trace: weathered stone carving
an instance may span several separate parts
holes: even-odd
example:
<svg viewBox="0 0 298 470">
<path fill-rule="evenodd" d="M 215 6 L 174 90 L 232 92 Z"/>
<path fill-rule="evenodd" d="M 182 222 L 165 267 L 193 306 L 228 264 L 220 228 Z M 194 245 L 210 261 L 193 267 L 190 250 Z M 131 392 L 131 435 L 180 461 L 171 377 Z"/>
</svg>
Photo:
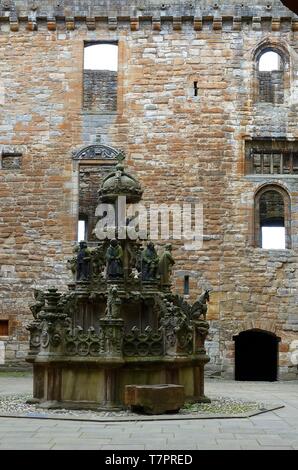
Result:
<svg viewBox="0 0 298 470">
<path fill-rule="evenodd" d="M 99 243 L 97 247 L 91 250 L 90 254 L 91 256 L 91 269 L 92 277 L 96 280 L 98 280 L 103 274 L 103 272 L 106 266 L 105 247 L 105 243 Z"/>
<path fill-rule="evenodd" d="M 119 153 L 120 152 L 111 147 L 102 144 L 99 144 L 95 145 L 91 145 L 80 150 L 76 152 L 74 152 L 73 157 L 74 160 L 103 159 L 116 159 L 116 158 Z"/>
<path fill-rule="evenodd" d="M 89 279 L 90 275 L 90 269 L 91 253 L 86 242 L 82 241 L 79 244 L 79 248 L 77 258 L 77 270 L 76 268 L 77 276 L 77 280 L 80 281 L 86 281 Z"/>
<path fill-rule="evenodd" d="M 141 257 L 141 262 L 142 280 L 144 281 L 155 280 L 156 278 L 157 270 L 158 268 L 159 258 L 156 251 L 153 243 L 149 242 L 146 247 L 143 251 Z"/>
<path fill-rule="evenodd" d="M 181 297 L 172 293 L 170 289 L 170 273 L 174 262 L 171 245 L 166 245 L 164 252 L 159 259 L 153 243 L 149 242 L 143 249 L 139 240 L 115 240 L 104 239 L 92 250 L 84 240 L 75 248 L 76 256 L 67 262 L 75 275 L 75 280 L 70 284 L 68 292 L 60 293 L 54 287 L 45 292 L 35 291 L 36 303 L 30 306 L 35 319 L 28 328 L 30 332 L 30 350 L 27 360 L 33 362 L 35 386 L 35 399 L 44 402 L 43 406 L 56 406 L 105 407 L 110 409 L 124 404 L 124 387 L 130 383 L 151 382 L 153 372 L 156 382 L 164 383 L 166 377 L 172 383 L 192 384 L 189 400 L 206 400 L 203 393 L 203 367 L 208 360 L 204 345 L 209 326 L 206 320 L 207 303 L 210 291 L 205 291 L 192 306 Z M 99 192 L 101 201 L 115 202 L 115 190 L 125 190 L 127 195 L 137 201 L 142 191 L 138 182 L 130 177 L 127 182 L 122 162 L 125 154 L 119 153 L 117 167 L 103 183 L 104 191 Z M 39 388 L 40 378 L 44 373 L 47 377 L 46 384 L 47 390 Z M 113 180 L 113 184 L 105 186 L 106 182 Z M 136 197 L 135 188 L 141 189 Z M 158 282 L 158 269 L 162 282 Z M 106 267 L 106 276 L 102 274 Z"/>
<path fill-rule="evenodd" d="M 161 255 L 159 263 L 159 272 L 161 279 L 161 285 L 164 287 L 169 287 L 170 285 L 170 278 L 172 270 L 172 266 L 176 263 L 175 262 L 172 255 L 172 245 L 168 243 L 165 247 L 164 253 Z"/>
<path fill-rule="evenodd" d="M 35 303 L 30 305 L 30 309 L 35 319 L 37 319 L 38 315 L 39 312 L 41 311 L 45 304 L 45 295 L 42 291 L 38 289 L 34 289 L 34 297 L 36 301 Z"/>
<path fill-rule="evenodd" d="M 116 156 L 118 163 L 115 168 L 115 170 L 105 177 L 99 190 L 98 191 L 99 198 L 104 202 L 114 202 L 120 196 L 125 196 L 127 204 L 128 203 L 140 201 L 143 191 L 139 183 L 133 176 L 126 172 L 122 163 L 125 158 L 124 152 L 120 151 Z"/>
<path fill-rule="evenodd" d="M 161 302 L 164 303 L 165 307 L 161 316 L 160 321 L 161 326 L 164 331 L 166 344 L 166 352 L 170 355 L 178 355 L 182 352 L 191 353 L 193 337 L 192 333 L 193 329 L 188 313 L 188 310 L 182 307 L 179 297 L 170 295 L 162 298 Z"/>
<path fill-rule="evenodd" d="M 114 239 L 110 241 L 110 245 L 107 251 L 106 257 L 107 261 L 107 279 L 115 279 L 123 277 L 123 251 L 121 246 L 118 240 Z"/>
<path fill-rule="evenodd" d="M 155 332 L 149 325 L 142 334 L 137 327 L 133 327 L 130 333 L 124 336 L 124 346 L 123 344 L 124 355 L 129 356 L 139 356 L 143 357 L 148 356 L 162 356 L 164 353 L 164 338 L 161 330 Z"/>
<path fill-rule="evenodd" d="M 120 318 L 121 304 L 122 303 L 120 298 L 117 293 L 117 286 L 111 285 L 113 286 L 110 286 L 108 291 L 107 306 L 106 315 L 108 318 L 112 318 L 117 319 L 115 318 Z"/>
<path fill-rule="evenodd" d="M 210 290 L 205 290 L 199 297 L 196 302 L 192 305 L 191 310 L 191 315 L 193 320 L 198 320 L 202 315 L 205 321 L 206 320 L 207 308 L 207 302 L 209 302 L 209 296 Z"/>
</svg>

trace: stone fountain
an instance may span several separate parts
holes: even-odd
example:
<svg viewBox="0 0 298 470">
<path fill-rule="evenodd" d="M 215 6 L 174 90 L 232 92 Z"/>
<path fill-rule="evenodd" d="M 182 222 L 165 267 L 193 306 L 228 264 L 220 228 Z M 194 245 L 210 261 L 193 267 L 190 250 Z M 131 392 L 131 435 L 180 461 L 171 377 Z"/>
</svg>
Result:
<svg viewBox="0 0 298 470">
<path fill-rule="evenodd" d="M 206 319 L 208 291 L 204 292 L 193 305 L 188 304 L 183 298 L 172 292 L 170 279 L 171 267 L 174 263 L 171 245 L 166 245 L 164 252 L 159 256 L 152 242 L 145 243 L 144 248 L 139 239 L 119 238 L 120 226 L 115 226 L 115 239 L 105 238 L 100 240 L 97 246 L 92 248 L 82 241 L 75 249 L 75 256 L 68 263 L 74 274 L 74 281 L 70 283 L 66 293 L 59 293 L 56 288 L 51 288 L 46 292 L 35 290 L 35 303 L 30 306 L 34 319 L 28 327 L 30 334 L 30 348 L 26 360 L 33 364 L 34 389 L 33 401 L 46 408 L 117 409 L 124 407 L 125 386 L 133 384 L 140 385 L 175 384 L 184 386 L 186 400 L 193 402 L 209 401 L 204 394 L 204 366 L 209 360 L 203 345 L 209 329 Z M 110 204 L 118 212 L 119 196 L 124 196 L 127 204 L 140 202 L 143 190 L 137 180 L 126 172 L 123 165 L 124 154 L 119 152 L 117 165 L 103 181 L 98 192 L 100 204 Z M 95 227 L 95 236 L 99 227 Z"/>
</svg>

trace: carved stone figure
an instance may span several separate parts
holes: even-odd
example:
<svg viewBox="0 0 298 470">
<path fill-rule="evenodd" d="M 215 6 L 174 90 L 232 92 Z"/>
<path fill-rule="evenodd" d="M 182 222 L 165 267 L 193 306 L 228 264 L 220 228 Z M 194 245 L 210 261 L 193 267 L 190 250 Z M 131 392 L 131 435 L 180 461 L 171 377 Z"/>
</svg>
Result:
<svg viewBox="0 0 298 470">
<path fill-rule="evenodd" d="M 156 251 L 153 243 L 149 242 L 146 247 L 143 251 L 141 256 L 141 260 L 142 278 L 145 281 L 151 280 L 156 278 L 157 270 L 158 268 L 159 258 Z"/>
<path fill-rule="evenodd" d="M 45 295 L 42 291 L 38 289 L 34 289 L 34 297 L 36 302 L 35 303 L 30 305 L 29 307 L 32 313 L 34 318 L 37 319 L 38 317 L 38 313 L 41 311 L 45 304 Z"/>
<path fill-rule="evenodd" d="M 123 252 L 122 248 L 119 243 L 117 239 L 112 239 L 109 247 L 108 247 L 106 256 L 107 262 L 107 278 L 112 279 L 121 278 L 123 275 Z"/>
<path fill-rule="evenodd" d="M 90 261 L 91 257 L 90 254 L 90 250 L 89 250 L 86 242 L 82 240 L 79 244 L 79 249 L 77 257 L 77 280 L 80 281 L 86 281 L 89 279 L 90 275 Z"/>
<path fill-rule="evenodd" d="M 106 315 L 110 318 L 120 318 L 121 300 L 118 295 L 117 292 L 117 287 L 115 286 L 111 286 L 108 292 L 107 307 Z"/>
<path fill-rule="evenodd" d="M 191 309 L 191 313 L 192 319 L 197 319 L 201 316 L 203 316 L 204 320 L 206 320 L 207 310 L 207 302 L 209 302 L 209 294 L 210 290 L 205 290 L 198 298 L 196 302 L 192 305 Z"/>
<path fill-rule="evenodd" d="M 162 286 L 166 286 L 170 285 L 170 278 L 172 270 L 172 266 L 176 263 L 172 256 L 172 245 L 168 243 L 165 247 L 165 252 L 161 255 L 159 263 L 159 273 L 161 277 L 161 284 Z"/>
<path fill-rule="evenodd" d="M 97 247 L 91 251 L 91 252 L 92 274 L 95 278 L 99 276 L 103 270 L 105 263 L 104 249 L 104 245 L 103 243 L 99 243 Z"/>
<path fill-rule="evenodd" d="M 67 260 L 67 269 L 71 270 L 71 271 L 75 276 L 77 272 L 77 258 L 80 247 L 79 245 L 76 245 L 73 250 L 74 256 L 70 259 Z"/>
</svg>

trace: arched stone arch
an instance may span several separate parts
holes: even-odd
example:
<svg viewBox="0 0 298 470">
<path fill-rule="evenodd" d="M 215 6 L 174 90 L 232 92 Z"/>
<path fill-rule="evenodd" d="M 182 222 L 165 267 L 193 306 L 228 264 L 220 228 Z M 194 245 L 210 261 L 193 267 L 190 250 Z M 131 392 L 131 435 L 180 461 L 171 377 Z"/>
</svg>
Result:
<svg viewBox="0 0 298 470">
<path fill-rule="evenodd" d="M 246 330 L 242 330 L 239 334 L 233 337 L 235 344 L 235 380 L 239 380 L 276 381 L 278 376 L 278 344 L 281 339 L 274 332 L 261 328 L 254 327 Z"/>
<path fill-rule="evenodd" d="M 275 104 L 282 104 L 289 93 L 291 82 L 291 77 L 290 73 L 291 65 L 291 56 L 287 44 L 278 38 L 266 37 L 256 46 L 252 52 L 253 70 L 253 96 L 255 102 L 265 102 Z M 280 58 L 280 67 L 278 70 L 266 71 L 259 71 L 260 58 L 267 52 L 274 52 L 278 54 Z"/>
<path fill-rule="evenodd" d="M 277 334 L 278 330 L 278 327 L 275 320 L 267 319 L 246 319 L 235 327 L 234 333 L 233 337 L 234 336 L 238 335 L 243 331 L 254 329 L 257 329 L 262 330 L 273 333 L 273 334 Z"/>
<path fill-rule="evenodd" d="M 116 158 L 120 151 L 113 147 L 101 144 L 93 144 L 95 145 L 90 145 L 79 149 L 74 151 L 72 156 L 73 160 L 105 160 L 116 159 Z"/>
</svg>

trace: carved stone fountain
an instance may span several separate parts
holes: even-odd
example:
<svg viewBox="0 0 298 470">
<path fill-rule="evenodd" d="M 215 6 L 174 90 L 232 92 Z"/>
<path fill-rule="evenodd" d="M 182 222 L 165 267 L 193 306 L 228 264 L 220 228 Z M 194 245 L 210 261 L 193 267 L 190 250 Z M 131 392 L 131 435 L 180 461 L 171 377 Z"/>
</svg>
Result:
<svg viewBox="0 0 298 470">
<path fill-rule="evenodd" d="M 34 384 L 33 401 L 47 408 L 118 409 L 124 406 L 125 385 L 135 384 L 139 385 L 172 384 L 184 385 L 186 400 L 194 402 L 210 401 L 204 396 L 204 366 L 209 360 L 203 345 L 209 329 L 206 319 L 208 291 L 204 292 L 192 306 L 171 291 L 170 278 L 170 268 L 174 263 L 170 245 L 166 245 L 164 253 L 159 257 L 151 241 L 143 248 L 139 240 L 120 239 L 117 225 L 113 241 L 107 238 L 100 240 L 96 248 L 88 248 L 87 243 L 81 242 L 75 250 L 77 255 L 68 262 L 74 273 L 75 281 L 68 286 L 68 292 L 61 294 L 53 287 L 46 292 L 35 291 L 36 302 L 30 307 L 35 320 L 27 327 L 30 332 L 30 348 L 26 361 L 33 363 Z M 117 214 L 119 196 L 125 196 L 127 204 L 141 200 L 142 190 L 137 180 L 126 172 L 123 165 L 123 154 L 119 151 L 117 167 L 104 179 L 99 190 L 99 202 L 113 205 Z"/>
</svg>

